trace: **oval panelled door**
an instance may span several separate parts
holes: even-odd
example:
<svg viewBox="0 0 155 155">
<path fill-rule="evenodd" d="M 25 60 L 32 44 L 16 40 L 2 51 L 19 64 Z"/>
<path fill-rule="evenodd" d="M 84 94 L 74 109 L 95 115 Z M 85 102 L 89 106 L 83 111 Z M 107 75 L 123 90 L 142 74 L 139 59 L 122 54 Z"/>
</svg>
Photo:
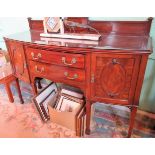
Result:
<svg viewBox="0 0 155 155">
<path fill-rule="evenodd" d="M 92 83 L 91 94 L 91 96 L 95 98 L 118 99 L 126 100 L 126 102 L 129 98 L 129 96 L 132 80 L 133 71 L 135 62 L 135 58 L 131 57 L 127 55 L 122 55 L 120 56 L 116 54 L 117 55 L 105 54 L 94 54 L 92 58 L 92 65 L 91 72 L 92 76 L 93 74 L 95 75 L 94 80 L 95 81 L 90 83 Z"/>
<path fill-rule="evenodd" d="M 118 60 L 114 58 L 114 59 L 110 60 L 112 61 L 108 63 L 108 64 L 103 67 L 100 78 L 101 78 L 100 80 L 102 81 L 101 84 L 102 87 L 107 94 L 109 96 L 113 97 L 117 96 L 122 92 L 125 87 L 125 80 L 126 76 L 124 68 L 122 66 Z"/>
</svg>

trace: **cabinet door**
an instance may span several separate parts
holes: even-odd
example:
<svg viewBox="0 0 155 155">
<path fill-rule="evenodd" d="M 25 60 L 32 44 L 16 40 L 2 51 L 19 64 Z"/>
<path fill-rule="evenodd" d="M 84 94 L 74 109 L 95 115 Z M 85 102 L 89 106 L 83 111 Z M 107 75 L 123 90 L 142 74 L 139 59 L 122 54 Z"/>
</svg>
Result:
<svg viewBox="0 0 155 155">
<path fill-rule="evenodd" d="M 131 104 L 133 99 L 139 68 L 140 60 L 140 56 L 136 55 L 116 54 L 92 54 L 91 73 L 91 96 L 93 100 L 104 102 L 120 104 Z"/>
<path fill-rule="evenodd" d="M 14 75 L 18 78 L 24 81 L 29 83 L 30 82 L 29 77 L 27 66 L 27 65 L 24 52 L 23 44 L 19 42 L 13 41 L 8 41 L 7 44 L 7 46 L 9 46 L 8 48 L 10 57 L 13 70 Z"/>
</svg>

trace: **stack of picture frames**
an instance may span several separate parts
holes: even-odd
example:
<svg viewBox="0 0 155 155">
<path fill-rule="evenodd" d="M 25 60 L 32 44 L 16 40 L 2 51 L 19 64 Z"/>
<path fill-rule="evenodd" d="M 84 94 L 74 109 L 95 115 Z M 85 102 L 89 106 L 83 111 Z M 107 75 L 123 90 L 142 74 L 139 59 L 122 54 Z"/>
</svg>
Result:
<svg viewBox="0 0 155 155">
<path fill-rule="evenodd" d="M 33 98 L 33 100 L 42 119 L 44 122 L 51 121 L 55 123 L 59 124 L 68 128 L 72 130 L 76 131 L 76 136 L 81 137 L 84 135 L 86 115 L 85 108 L 85 102 L 83 94 L 75 91 L 64 88 L 58 87 L 56 83 L 51 82 L 51 83 L 42 90 L 38 95 Z"/>
</svg>

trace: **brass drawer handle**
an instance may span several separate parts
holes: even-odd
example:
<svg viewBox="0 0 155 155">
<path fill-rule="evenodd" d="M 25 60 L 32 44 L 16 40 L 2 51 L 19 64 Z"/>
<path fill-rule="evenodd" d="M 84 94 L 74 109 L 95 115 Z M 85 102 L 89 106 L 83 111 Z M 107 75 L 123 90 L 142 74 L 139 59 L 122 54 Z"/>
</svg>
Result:
<svg viewBox="0 0 155 155">
<path fill-rule="evenodd" d="M 72 58 L 71 63 L 67 63 L 66 61 L 66 57 L 62 57 L 62 60 L 63 64 L 67 65 L 68 66 L 75 64 L 77 62 L 76 58 Z"/>
<path fill-rule="evenodd" d="M 38 66 L 35 66 L 35 71 L 40 73 L 45 72 L 43 71 L 45 70 L 43 66 L 39 71 Z"/>
<path fill-rule="evenodd" d="M 69 77 L 69 73 L 68 72 L 64 72 L 65 77 L 68 79 L 73 80 L 78 78 L 78 75 L 76 74 L 73 75 L 73 77 Z"/>
<path fill-rule="evenodd" d="M 37 60 L 41 58 L 42 57 L 41 53 L 38 53 L 37 57 L 35 57 L 35 55 L 32 51 L 31 54 L 33 60 Z"/>
</svg>

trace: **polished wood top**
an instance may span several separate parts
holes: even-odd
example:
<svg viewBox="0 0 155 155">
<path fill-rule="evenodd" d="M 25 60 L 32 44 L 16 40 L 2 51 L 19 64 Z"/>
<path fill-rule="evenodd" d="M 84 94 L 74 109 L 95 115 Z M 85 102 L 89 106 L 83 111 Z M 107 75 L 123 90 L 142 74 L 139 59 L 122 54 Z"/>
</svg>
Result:
<svg viewBox="0 0 155 155">
<path fill-rule="evenodd" d="M 23 42 L 28 43 L 34 43 L 40 45 L 54 45 L 62 47 L 66 47 L 71 48 L 71 47 L 78 48 L 82 48 L 98 50 L 105 50 L 109 49 L 116 50 L 134 50 L 138 51 L 142 53 L 144 52 L 147 53 L 147 52 L 150 53 L 152 52 L 152 47 L 151 38 L 148 36 L 144 36 L 118 35 L 106 34 L 101 36 L 100 40 L 98 41 L 81 40 L 69 39 L 50 38 L 40 37 L 40 33 L 44 32 L 42 31 L 36 31 L 32 30 L 30 31 L 29 31 L 18 33 L 5 37 L 5 38 Z"/>
</svg>

